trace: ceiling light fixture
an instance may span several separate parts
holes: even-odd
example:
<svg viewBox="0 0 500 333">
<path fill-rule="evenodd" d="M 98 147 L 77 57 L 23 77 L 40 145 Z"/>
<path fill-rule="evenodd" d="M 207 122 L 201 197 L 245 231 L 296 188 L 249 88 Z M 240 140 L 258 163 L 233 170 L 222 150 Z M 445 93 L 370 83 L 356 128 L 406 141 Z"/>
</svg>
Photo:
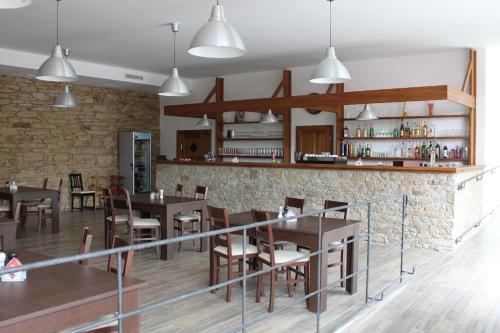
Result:
<svg viewBox="0 0 500 333">
<path fill-rule="evenodd" d="M 59 43 L 59 2 L 62 0 L 56 0 L 57 4 L 56 23 L 56 43 L 49 58 L 39 67 L 36 79 L 45 81 L 60 82 L 69 82 L 76 81 L 78 78 L 76 72 L 72 66 L 67 60 Z"/>
<path fill-rule="evenodd" d="M 313 72 L 310 79 L 310 83 L 325 84 L 329 84 L 344 83 L 352 79 L 347 69 L 336 56 L 335 51 L 332 44 L 332 2 L 335 0 L 327 0 L 330 4 L 330 43 L 328 48 L 326 52 L 326 57 L 318 63 Z"/>
<path fill-rule="evenodd" d="M 375 120 L 378 119 L 378 118 L 374 112 L 373 112 L 368 104 L 365 104 L 364 108 L 363 109 L 358 115 L 356 119 L 356 120 L 363 121 Z"/>
<path fill-rule="evenodd" d="M 161 86 L 159 90 L 158 94 L 162 96 L 171 96 L 175 97 L 186 96 L 191 95 L 189 90 L 182 79 L 179 75 L 178 69 L 176 66 L 176 34 L 179 30 L 179 23 L 171 23 L 171 28 L 174 36 L 173 41 L 173 67 L 170 75 L 164 82 Z"/>
<path fill-rule="evenodd" d="M 260 122 L 260 123 L 265 124 L 269 124 L 278 123 L 278 121 L 274 114 L 273 114 L 271 109 L 269 109 L 267 113 L 262 119 Z"/>
<path fill-rule="evenodd" d="M 204 114 L 202 118 L 197 122 L 196 126 L 200 128 L 204 128 L 211 127 L 210 123 L 208 119 L 207 114 Z"/>
<path fill-rule="evenodd" d="M 70 91 L 68 85 L 65 85 L 65 87 L 63 91 L 58 95 L 53 106 L 58 107 L 70 108 L 74 108 L 79 106 L 79 104 L 74 96 Z"/>
<path fill-rule="evenodd" d="M 0 9 L 14 9 L 21 8 L 29 6 L 32 2 L 32 0 L 0 0 Z"/>
<path fill-rule="evenodd" d="M 238 57 L 244 55 L 246 51 L 245 46 L 239 34 L 226 20 L 224 16 L 224 11 L 222 5 L 217 0 L 217 4 L 212 7 L 211 15 L 208 22 L 204 24 L 194 37 L 189 48 L 188 52 L 194 56 L 210 58 L 229 58 Z"/>
</svg>

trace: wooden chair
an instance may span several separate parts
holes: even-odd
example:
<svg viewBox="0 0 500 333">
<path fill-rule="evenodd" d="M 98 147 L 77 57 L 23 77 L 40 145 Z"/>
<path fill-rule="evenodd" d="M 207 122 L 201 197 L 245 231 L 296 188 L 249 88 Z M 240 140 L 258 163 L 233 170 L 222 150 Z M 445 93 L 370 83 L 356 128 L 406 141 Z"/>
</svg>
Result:
<svg viewBox="0 0 500 333">
<path fill-rule="evenodd" d="M 5 216 L 9 214 L 10 210 L 9 204 L 6 204 L 2 202 L 0 205 L 0 215 L 1 215 Z"/>
<path fill-rule="evenodd" d="M 85 254 L 91 251 L 90 250 L 90 249 L 93 236 L 90 232 L 88 227 L 84 227 L 80 244 L 79 254 Z M 81 260 L 80 259 L 79 264 L 83 265 L 87 265 L 88 261 L 89 260 Z"/>
<path fill-rule="evenodd" d="M 102 207 L 103 201 L 103 194 L 102 189 L 105 188 L 106 178 L 107 177 L 101 176 L 91 176 L 90 179 L 90 187 L 89 185 L 90 190 L 92 190 L 96 192 L 96 198 L 99 207 Z"/>
<path fill-rule="evenodd" d="M 113 198 L 113 194 L 111 188 L 106 188 L 102 190 L 103 195 L 104 207 L 105 245 L 107 249 L 111 247 L 113 238 L 119 234 L 118 229 L 122 226 L 126 226 L 128 233 L 128 228 L 129 214 L 118 214 L 114 204 Z"/>
<path fill-rule="evenodd" d="M 221 258 L 224 258 L 227 262 L 227 279 L 228 281 L 236 277 L 242 276 L 243 272 L 243 265 L 249 262 L 243 263 L 243 242 L 233 242 L 232 236 L 229 232 L 215 236 L 211 237 L 211 254 L 215 267 L 212 267 L 211 275 L 212 279 L 216 284 L 219 283 L 219 279 L 221 266 Z M 229 228 L 229 220 L 227 210 L 224 208 L 209 207 L 208 206 L 210 220 L 211 230 L 219 230 Z M 246 257 L 251 260 L 257 256 L 257 250 L 256 246 L 249 244 L 245 238 L 246 246 Z M 226 302 L 231 302 L 232 296 L 232 286 L 230 283 L 226 288 Z M 238 263 L 238 272 L 233 272 L 233 266 Z M 252 272 L 249 268 L 246 272 Z M 212 293 L 216 292 L 214 289 Z"/>
<path fill-rule="evenodd" d="M 177 236 L 182 236 L 186 230 L 185 225 L 191 223 L 191 229 L 188 231 L 191 233 L 200 233 L 200 228 L 199 224 L 201 221 L 201 212 L 197 211 L 196 212 L 180 213 L 174 216 L 174 230 L 177 234 Z M 193 198 L 198 199 L 202 199 L 206 200 L 208 192 L 208 187 L 201 186 L 197 186 Z M 178 252 L 180 252 L 181 248 L 181 242 L 179 242 Z M 195 245 L 195 241 L 193 238 L 193 246 Z M 197 228 L 194 224 L 198 224 Z"/>
<path fill-rule="evenodd" d="M 52 204 L 50 203 L 43 202 L 37 205 L 36 207 L 38 216 L 37 221 L 37 230 L 39 230 L 43 228 L 45 228 L 47 218 L 53 218 L 53 214 L 58 213 L 56 214 L 60 214 L 61 198 L 62 189 L 63 181 L 61 178 L 59 182 L 58 192 L 58 196 L 59 208 L 57 212 L 53 212 L 52 209 Z M 47 211 L 51 211 L 48 214 Z"/>
<path fill-rule="evenodd" d="M 80 210 L 83 211 L 84 205 L 84 200 L 85 198 L 87 203 L 89 197 L 93 197 L 93 205 L 94 211 L 96 208 L 96 192 L 91 190 L 84 190 L 83 182 L 81 173 L 73 173 L 69 175 L 70 183 L 71 206 L 71 210 L 74 211 L 74 199 L 79 197 L 80 203 Z"/>
<path fill-rule="evenodd" d="M 45 198 L 41 200 L 24 200 L 22 201 L 21 212 L 21 222 L 22 226 L 24 226 L 26 222 L 27 218 L 28 215 L 33 214 L 37 214 L 38 212 L 37 206 L 40 204 L 45 202 Z M 48 186 L 48 178 L 44 178 L 42 185 L 42 190 L 46 190 Z"/>
<path fill-rule="evenodd" d="M 305 200 L 303 199 L 291 197 L 286 196 L 288 197 L 285 197 L 285 207 L 291 208 L 295 208 L 298 212 L 298 213 L 302 214 Z M 286 241 L 276 241 L 275 240 L 274 245 L 276 249 L 283 249 L 286 247 L 295 245 L 294 243 Z M 297 250 L 299 250 L 299 246 L 297 246 Z"/>
<path fill-rule="evenodd" d="M 129 242 L 133 244 L 141 242 L 154 241 L 160 240 L 160 223 L 157 219 L 153 218 L 144 218 L 138 217 L 133 215 L 133 212 L 129 192 L 125 189 L 125 194 L 128 213 L 129 237 Z M 160 256 L 160 247 L 157 245 L 156 250 L 158 257 Z"/>
<path fill-rule="evenodd" d="M 338 241 L 329 243 L 328 247 L 331 248 L 328 252 L 330 253 L 339 252 L 340 250 L 340 260 L 336 262 L 328 264 L 328 268 L 340 266 L 340 278 L 343 279 L 346 275 L 347 260 L 345 250 L 345 241 L 344 239 L 339 242 Z M 337 201 L 325 200 L 324 209 L 337 208 L 337 207 L 348 206 L 348 202 Z M 345 220 L 347 219 L 348 209 L 347 207 L 336 211 L 333 213 L 337 213 L 343 216 L 342 218 Z M 341 280 L 341 286 L 344 287 L 345 285 L 345 280 Z M 326 213 L 323 215 L 326 216 Z"/>
<path fill-rule="evenodd" d="M 182 197 L 183 187 L 183 185 L 182 184 L 178 184 L 177 183 L 175 192 L 174 196 L 177 197 Z"/>
<path fill-rule="evenodd" d="M 275 301 L 275 294 L 276 284 L 287 285 L 289 297 L 293 297 L 292 286 L 298 282 L 303 282 L 306 296 L 309 292 L 309 258 L 299 259 L 303 256 L 302 252 L 290 250 L 276 250 L 272 229 L 272 225 L 256 228 L 256 234 L 258 254 L 257 256 L 258 270 L 262 272 L 264 265 L 272 267 L 278 264 L 282 264 L 286 263 L 285 270 L 274 269 L 269 273 L 262 273 L 258 275 L 257 280 L 256 302 L 260 304 L 260 299 L 263 294 L 263 274 L 270 274 L 270 294 L 268 311 L 273 312 Z M 261 222 L 271 220 L 269 213 L 260 211 L 252 210 L 254 222 Z M 278 280 L 278 273 L 286 273 L 286 280 Z M 302 267 L 305 271 L 303 273 L 294 267 Z M 295 279 L 292 279 L 292 272 L 296 273 Z M 303 278 L 298 278 L 298 275 L 303 276 Z"/>
</svg>

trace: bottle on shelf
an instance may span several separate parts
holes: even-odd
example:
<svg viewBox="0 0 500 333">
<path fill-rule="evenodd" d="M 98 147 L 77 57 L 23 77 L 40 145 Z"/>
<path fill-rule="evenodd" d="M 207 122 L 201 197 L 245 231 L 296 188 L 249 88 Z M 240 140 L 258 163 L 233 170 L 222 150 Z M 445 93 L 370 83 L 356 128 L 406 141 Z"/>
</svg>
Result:
<svg viewBox="0 0 500 333">
<path fill-rule="evenodd" d="M 354 147 L 355 145 L 351 142 L 349 142 L 348 149 L 348 156 L 350 157 L 354 157 L 355 155 Z"/>
<path fill-rule="evenodd" d="M 363 134 L 363 138 L 368 138 L 369 136 L 369 130 L 366 126 L 366 124 L 364 125 Z"/>
<path fill-rule="evenodd" d="M 406 124 L 405 130 L 405 134 L 404 137 L 406 138 L 410 138 L 411 136 L 411 131 L 410 126 L 408 121 Z"/>
<path fill-rule="evenodd" d="M 343 132 L 344 138 L 348 138 L 349 136 L 349 129 L 346 125 Z"/>
<path fill-rule="evenodd" d="M 438 159 L 441 158 L 441 148 L 439 144 L 440 143 L 436 143 L 435 150 L 436 159 L 437 157 Z"/>
<path fill-rule="evenodd" d="M 366 152 L 366 157 L 371 157 L 371 150 L 370 145 L 367 145 Z"/>
<path fill-rule="evenodd" d="M 366 146 L 364 142 L 363 143 L 361 149 L 361 155 L 362 157 L 366 157 Z"/>
<path fill-rule="evenodd" d="M 417 143 L 414 149 L 414 156 L 416 159 L 420 159 L 421 158 L 420 147 L 418 144 L 419 143 Z"/>
<path fill-rule="evenodd" d="M 468 146 L 465 146 L 464 149 L 464 154 L 463 158 L 465 159 L 469 159 L 469 150 Z"/>
<path fill-rule="evenodd" d="M 403 140 L 401 143 L 400 152 L 400 156 L 398 157 L 402 158 L 405 158 L 406 156 L 406 150 L 405 143 Z"/>
<path fill-rule="evenodd" d="M 374 138 L 375 137 L 375 133 L 372 123 L 370 123 L 369 136 L 370 138 Z"/>
<path fill-rule="evenodd" d="M 430 167 L 435 167 L 436 158 L 434 146 L 433 148 L 432 145 L 431 145 L 428 150 L 429 154 L 430 162 Z"/>
<path fill-rule="evenodd" d="M 408 145 L 406 157 L 409 158 L 413 158 L 415 155 L 413 146 L 411 142 L 408 142 Z"/>
<path fill-rule="evenodd" d="M 428 127 L 425 121 L 424 121 L 422 129 L 422 136 L 427 138 L 429 136 Z"/>
<path fill-rule="evenodd" d="M 401 119 L 399 134 L 399 135 L 401 138 L 405 137 L 405 128 L 403 123 L 403 119 Z"/>
<path fill-rule="evenodd" d="M 446 145 L 443 147 L 443 149 L 442 156 L 443 154 L 442 158 L 447 159 L 448 157 L 448 149 Z"/>
<path fill-rule="evenodd" d="M 356 138 L 361 138 L 362 136 L 362 131 L 358 122 L 358 127 L 356 129 Z"/>
<path fill-rule="evenodd" d="M 433 148 L 432 142 L 431 140 L 427 149 L 427 157 L 430 158 L 431 149 L 435 154 L 434 146 Z"/>
<path fill-rule="evenodd" d="M 421 158 L 426 158 L 427 147 L 425 143 L 426 142 L 423 142 L 421 148 Z"/>
</svg>

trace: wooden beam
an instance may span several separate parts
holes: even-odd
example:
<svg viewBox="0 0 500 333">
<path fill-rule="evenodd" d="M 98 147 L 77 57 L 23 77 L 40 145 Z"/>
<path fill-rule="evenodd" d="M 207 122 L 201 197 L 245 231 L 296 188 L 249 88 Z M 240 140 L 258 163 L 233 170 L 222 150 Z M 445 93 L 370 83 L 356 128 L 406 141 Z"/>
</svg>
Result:
<svg viewBox="0 0 500 333">
<path fill-rule="evenodd" d="M 223 117 L 223 112 L 221 111 L 215 113 L 215 152 L 212 152 L 217 156 L 218 154 L 218 149 L 223 147 L 223 124 L 224 126 Z M 216 80 L 214 90 L 215 88 L 215 99 L 217 104 L 223 103 L 224 99 L 224 79 L 217 76 Z M 222 157 L 217 157 L 218 161 L 223 161 Z"/>
<path fill-rule="evenodd" d="M 335 87 L 335 84 L 329 84 L 329 85 L 325 93 L 326 94 L 331 94 L 333 91 Z"/>
<path fill-rule="evenodd" d="M 340 106 L 337 106 L 335 111 L 336 115 L 336 131 L 334 139 L 336 141 L 334 141 L 336 149 L 335 153 L 340 156 L 341 151 L 342 139 L 338 139 L 343 137 L 344 121 L 344 106 L 342 105 L 338 105 Z M 335 88 L 335 93 L 338 94 L 343 94 L 344 92 L 344 84 L 337 84 Z M 331 84 L 328 88 L 333 87 Z"/>
<path fill-rule="evenodd" d="M 291 112 L 291 108 L 286 108 L 288 109 L 283 110 L 283 142 L 284 154 L 283 159 L 284 163 L 291 163 L 291 120 L 292 116 Z M 292 71 L 284 69 L 283 72 L 283 77 L 282 81 L 283 85 L 283 97 L 292 97 Z"/>
<path fill-rule="evenodd" d="M 214 86 L 210 92 L 204 100 L 203 103 L 209 103 L 212 98 L 216 93 L 216 87 Z"/>
<path fill-rule="evenodd" d="M 465 77 L 463 82 L 461 91 L 464 92 L 466 91 L 466 88 L 469 82 L 470 82 L 472 70 L 473 64 L 473 60 L 471 56 L 470 57 L 468 67 Z"/>
<path fill-rule="evenodd" d="M 469 165 L 476 165 L 476 158 L 477 149 L 476 136 L 477 132 L 476 115 L 476 105 L 472 106 L 474 107 L 470 107 L 470 111 L 469 124 L 470 134 Z M 471 49 L 469 53 L 470 61 L 470 76 L 469 95 L 475 98 L 477 97 L 477 52 Z"/>
</svg>

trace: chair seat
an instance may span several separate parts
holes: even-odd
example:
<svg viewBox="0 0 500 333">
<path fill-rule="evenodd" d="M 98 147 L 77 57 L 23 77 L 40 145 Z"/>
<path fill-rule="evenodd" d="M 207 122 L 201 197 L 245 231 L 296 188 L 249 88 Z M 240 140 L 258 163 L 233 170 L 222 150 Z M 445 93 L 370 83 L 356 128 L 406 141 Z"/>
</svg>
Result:
<svg viewBox="0 0 500 333">
<path fill-rule="evenodd" d="M 36 207 L 40 209 L 51 209 L 52 207 L 52 205 L 51 204 L 43 203 L 36 206 Z"/>
<path fill-rule="evenodd" d="M 71 194 L 95 194 L 95 191 L 87 190 L 85 191 L 72 191 Z"/>
<path fill-rule="evenodd" d="M 195 222 L 200 221 L 200 214 L 196 213 L 181 213 L 174 216 L 174 220 L 182 222 Z"/>
<path fill-rule="evenodd" d="M 237 256 L 242 256 L 243 254 L 243 243 L 235 242 L 233 242 L 231 248 L 232 255 Z M 247 243 L 246 248 L 246 254 L 256 254 L 257 252 L 257 247 L 253 245 Z M 214 248 L 214 252 L 218 252 L 227 256 L 227 247 L 222 246 L 218 246 Z"/>
<path fill-rule="evenodd" d="M 9 212 L 10 210 L 9 206 L 0 206 L 0 212 Z"/>
<path fill-rule="evenodd" d="M 296 244 L 295 243 L 287 241 L 274 241 L 275 248 L 276 247 L 292 246 Z M 266 244 L 268 243 L 265 241 L 261 241 Z"/>
<path fill-rule="evenodd" d="M 115 215 L 115 222 L 118 223 L 123 223 L 128 222 L 129 216 L 127 215 Z M 106 219 L 107 221 L 112 222 L 112 216 L 108 216 Z"/>
<path fill-rule="evenodd" d="M 338 241 L 334 241 L 334 242 L 329 243 L 328 247 L 330 248 L 330 251 L 339 251 L 343 249 L 344 247 L 344 243 Z"/>
<path fill-rule="evenodd" d="M 134 228 L 137 227 L 147 228 L 148 227 L 154 228 L 155 227 L 160 227 L 160 223 L 157 219 L 151 218 L 143 218 L 135 217 L 134 215 L 133 224 Z"/>
<path fill-rule="evenodd" d="M 306 258 L 298 259 L 304 256 L 304 254 L 300 252 L 296 251 L 288 250 L 277 250 L 273 253 L 275 253 L 275 262 L 276 264 L 280 264 L 288 262 L 305 262 L 309 261 L 309 258 Z M 258 257 L 270 263 L 270 255 L 267 253 L 260 253 Z"/>
</svg>

